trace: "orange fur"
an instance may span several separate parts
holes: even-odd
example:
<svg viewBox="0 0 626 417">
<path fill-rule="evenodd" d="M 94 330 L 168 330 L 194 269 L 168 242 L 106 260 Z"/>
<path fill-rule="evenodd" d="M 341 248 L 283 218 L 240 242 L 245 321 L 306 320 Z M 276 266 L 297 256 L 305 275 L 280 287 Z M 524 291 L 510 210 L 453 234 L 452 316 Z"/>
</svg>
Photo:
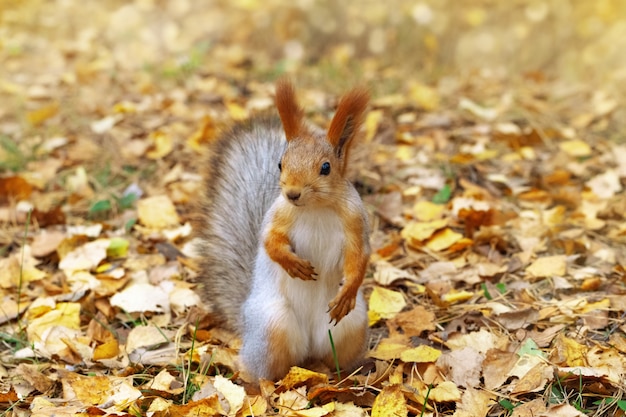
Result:
<svg viewBox="0 0 626 417">
<path fill-rule="evenodd" d="M 276 90 L 275 103 L 279 113 L 288 142 L 300 135 L 303 129 L 303 122 L 304 112 L 297 102 L 294 86 L 285 78 L 278 80 L 276 86 Z"/>
<path fill-rule="evenodd" d="M 275 214 L 270 228 L 267 232 L 264 242 L 265 249 L 269 257 L 275 262 L 281 265 L 284 270 L 292 277 L 307 280 L 315 279 L 315 271 L 309 261 L 300 258 L 292 251 L 291 244 L 288 237 L 288 233 L 293 223 L 293 217 L 290 216 L 288 209 L 278 210 Z"/>
<path fill-rule="evenodd" d="M 329 303 L 331 319 L 337 323 L 354 308 L 356 296 L 359 288 L 363 281 L 366 270 L 369 257 L 368 243 L 364 241 L 367 238 L 363 223 L 361 219 L 348 211 L 343 210 L 339 213 L 343 223 L 346 240 L 344 250 L 344 283 L 341 289 L 335 298 Z"/>
<path fill-rule="evenodd" d="M 357 329 L 351 334 L 349 338 L 343 338 L 335 342 L 335 346 L 340 367 L 343 369 L 349 369 L 357 364 L 357 363 L 362 357 L 365 350 L 367 339 L 367 323 L 364 323 L 363 326 Z M 332 353 L 322 360 L 329 368 L 334 369 L 335 365 L 334 360 L 334 355 Z"/>
<path fill-rule="evenodd" d="M 358 132 L 363 121 L 369 100 L 369 94 L 367 90 L 363 88 L 355 88 L 342 97 L 340 101 L 335 115 L 332 121 L 327 134 L 328 140 L 335 150 L 336 154 L 346 162 L 348 159 L 348 155 L 353 139 Z"/>
<path fill-rule="evenodd" d="M 272 379 L 277 379 L 283 377 L 294 363 L 294 359 L 292 356 L 290 346 L 292 342 L 290 339 L 288 331 L 276 324 L 269 329 L 268 340 L 268 347 L 267 351 L 268 357 L 268 369 L 271 371 L 272 375 L 267 375 Z M 259 360 L 267 360 L 264 358 L 259 358 Z"/>
</svg>

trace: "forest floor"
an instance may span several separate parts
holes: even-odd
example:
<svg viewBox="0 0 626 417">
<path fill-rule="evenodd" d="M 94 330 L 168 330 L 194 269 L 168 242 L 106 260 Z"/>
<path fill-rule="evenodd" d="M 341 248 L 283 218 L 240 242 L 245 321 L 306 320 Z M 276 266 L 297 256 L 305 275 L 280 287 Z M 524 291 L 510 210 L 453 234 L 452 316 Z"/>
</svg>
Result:
<svg viewBox="0 0 626 417">
<path fill-rule="evenodd" d="M 277 0 L 221 2 L 155 1 L 0 0 L 0 409 L 4 415 L 114 415 L 461 416 L 626 416 L 626 111 L 625 6 L 620 2 L 467 1 L 463 7 L 452 8 L 448 1 L 413 3 L 396 0 L 385 6 L 358 2 L 299 2 L 287 7 Z M 196 328 L 189 319 L 202 304 L 196 293 L 198 269 L 193 250 L 195 204 L 202 189 L 203 154 L 221 130 L 260 111 L 273 111 L 273 81 L 286 73 L 293 80 L 308 118 L 322 128 L 329 124 L 339 96 L 354 84 L 368 86 L 373 98 L 350 173 L 370 212 L 372 256 L 364 287 L 369 310 L 371 344 L 364 365 L 352 373 L 294 368 L 282 381 L 249 381 L 236 362 L 241 340 L 220 328 Z"/>
</svg>

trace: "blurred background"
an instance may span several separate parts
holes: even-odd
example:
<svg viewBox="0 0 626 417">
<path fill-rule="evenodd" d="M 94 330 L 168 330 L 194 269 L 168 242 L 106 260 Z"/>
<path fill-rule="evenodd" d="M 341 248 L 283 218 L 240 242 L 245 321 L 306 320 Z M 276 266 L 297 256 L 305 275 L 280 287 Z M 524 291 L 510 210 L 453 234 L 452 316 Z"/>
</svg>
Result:
<svg viewBox="0 0 626 417">
<path fill-rule="evenodd" d="M 65 70 L 68 59 L 83 73 L 99 69 L 116 70 L 158 68 L 164 71 L 195 68 L 218 72 L 229 70 L 260 76 L 316 66 L 321 76 L 332 76 L 334 72 L 351 71 L 399 74 L 432 82 L 451 74 L 462 76 L 557 78 L 562 80 L 600 83 L 623 87 L 626 82 L 626 3 L 622 0 L 418 0 L 358 0 L 345 1 L 323 0 L 227 0 L 203 1 L 181 0 L 91 1 L 69 0 L 2 0 L 0 4 L 0 42 L 3 73 L 19 73 L 19 56 L 44 54 L 47 60 L 28 72 L 51 73 Z"/>
</svg>

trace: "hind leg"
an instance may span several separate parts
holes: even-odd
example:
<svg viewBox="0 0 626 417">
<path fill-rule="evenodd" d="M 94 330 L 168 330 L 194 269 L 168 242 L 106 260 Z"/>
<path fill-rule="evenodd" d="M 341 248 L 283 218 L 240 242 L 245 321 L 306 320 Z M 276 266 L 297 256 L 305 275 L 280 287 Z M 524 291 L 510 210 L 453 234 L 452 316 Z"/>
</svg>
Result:
<svg viewBox="0 0 626 417">
<path fill-rule="evenodd" d="M 240 356 L 245 369 L 257 378 L 276 380 L 283 377 L 291 367 L 300 363 L 305 359 L 307 350 L 301 328 L 295 319 L 295 314 L 284 303 L 275 302 L 270 305 L 263 303 L 256 303 L 252 306 L 248 302 L 246 307 L 253 308 L 244 308 L 244 338 Z"/>
<path fill-rule="evenodd" d="M 366 348 L 368 331 L 367 320 L 367 311 L 362 293 L 359 293 L 355 309 L 346 316 L 335 326 L 330 328 L 332 334 L 339 365 L 342 369 L 348 369 L 357 365 L 364 355 Z M 335 368 L 334 356 L 331 347 L 329 346 L 327 353 L 322 359 L 324 363 L 332 369 Z"/>
</svg>

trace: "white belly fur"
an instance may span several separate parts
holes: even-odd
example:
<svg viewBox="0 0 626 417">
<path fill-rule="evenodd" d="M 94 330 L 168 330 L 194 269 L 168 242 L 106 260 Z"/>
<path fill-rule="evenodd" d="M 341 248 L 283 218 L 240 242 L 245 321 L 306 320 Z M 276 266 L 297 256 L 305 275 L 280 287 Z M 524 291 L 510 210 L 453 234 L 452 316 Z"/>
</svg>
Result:
<svg viewBox="0 0 626 417">
<path fill-rule="evenodd" d="M 328 304 L 338 293 L 343 277 L 343 249 L 344 235 L 341 222 L 337 215 L 330 209 L 317 209 L 300 213 L 297 221 L 290 234 L 290 240 L 295 251 L 299 256 L 310 261 L 317 274 L 317 281 L 306 281 L 291 277 L 261 249 L 257 257 L 251 293 L 243 307 L 244 325 L 244 341 L 241 352 L 241 357 L 245 367 L 254 374 L 262 376 L 268 373 L 262 359 L 268 352 L 267 330 L 274 322 L 287 329 L 290 336 L 290 349 L 295 361 L 299 363 L 307 359 L 319 359 L 329 356 L 332 352 L 328 336 L 328 329 L 332 330 L 333 338 L 337 344 L 345 335 L 353 334 L 366 320 L 367 313 L 362 291 L 358 292 L 356 308 L 335 326 L 329 324 Z"/>
</svg>

